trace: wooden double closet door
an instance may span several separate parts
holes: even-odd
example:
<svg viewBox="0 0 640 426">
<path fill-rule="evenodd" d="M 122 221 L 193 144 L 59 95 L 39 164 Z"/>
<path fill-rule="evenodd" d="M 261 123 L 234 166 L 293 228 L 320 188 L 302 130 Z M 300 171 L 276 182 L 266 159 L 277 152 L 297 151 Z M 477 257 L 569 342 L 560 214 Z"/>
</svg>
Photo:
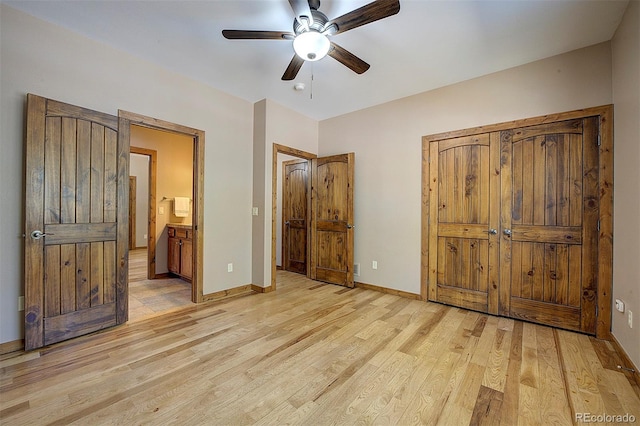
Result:
<svg viewBox="0 0 640 426">
<path fill-rule="evenodd" d="M 599 146 L 600 116 L 588 116 L 528 126 L 425 141 L 425 177 L 428 181 L 427 242 L 426 272 L 428 299 L 469 309 L 536 322 L 591 334 L 596 334 L 599 263 L 600 178 Z"/>
</svg>

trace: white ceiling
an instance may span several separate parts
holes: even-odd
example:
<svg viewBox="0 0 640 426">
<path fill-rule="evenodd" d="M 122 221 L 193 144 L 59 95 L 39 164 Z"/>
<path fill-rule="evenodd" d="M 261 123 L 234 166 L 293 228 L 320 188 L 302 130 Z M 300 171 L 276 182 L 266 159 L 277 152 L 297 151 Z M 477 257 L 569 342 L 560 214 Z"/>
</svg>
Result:
<svg viewBox="0 0 640 426">
<path fill-rule="evenodd" d="M 516 66 L 611 39 L 624 13 L 628 0 L 523 0 L 501 1 L 490 0 L 458 1 L 400 0 L 401 8 L 399 14 L 332 37 L 333 41 L 372 65 L 366 73 L 358 75 L 330 57 L 304 64 L 295 81 L 285 82 L 280 79 L 294 53 L 290 41 L 268 40 L 226 40 L 220 33 L 224 29 L 292 31 L 293 14 L 287 0 L 253 0 L 145 1 L 85 0 L 11 1 L 1 0 L 6 4 L 44 20 L 55 23 L 251 102 L 267 98 L 315 119 L 320 120 Z M 320 10 L 332 19 L 370 2 L 370 0 L 322 0 Z M 292 88 L 296 82 L 306 83 L 305 91 L 298 92 Z"/>
</svg>

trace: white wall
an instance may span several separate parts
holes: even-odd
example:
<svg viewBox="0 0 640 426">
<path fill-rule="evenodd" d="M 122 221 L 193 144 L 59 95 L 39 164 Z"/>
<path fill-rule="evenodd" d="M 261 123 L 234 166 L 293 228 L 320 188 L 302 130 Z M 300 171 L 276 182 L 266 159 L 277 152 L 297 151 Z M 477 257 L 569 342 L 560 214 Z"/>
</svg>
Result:
<svg viewBox="0 0 640 426">
<path fill-rule="evenodd" d="M 0 250 L 2 266 L 0 283 L 0 343 L 22 339 L 23 312 L 17 310 L 17 297 L 23 294 L 23 180 L 23 140 L 26 93 L 31 93 L 115 115 L 121 109 L 195 128 L 205 131 L 204 274 L 204 294 L 251 283 L 251 219 L 253 106 L 247 102 L 158 67 L 150 63 L 59 27 L 36 19 L 2 4 L 0 8 L 0 55 L 2 64 L 0 78 L 0 138 L 2 145 L 0 190 L 3 195 L 0 222 Z M 226 273 L 227 262 L 234 262 L 234 273 Z"/>
<path fill-rule="evenodd" d="M 623 314 L 613 310 L 613 333 L 634 363 L 636 368 L 640 367 L 640 131 L 640 2 L 636 0 L 630 2 L 626 13 L 612 41 L 614 120 L 615 143 L 614 148 L 614 242 L 613 299 L 618 298 L 626 302 L 626 310 Z M 629 328 L 627 321 L 628 310 L 633 311 L 633 328 Z"/>
<path fill-rule="evenodd" d="M 420 290 L 421 176 L 421 136 L 501 122 L 611 103 L 611 50 L 608 42 L 511 69 L 320 122 L 319 155 L 327 155 L 355 151 L 355 263 L 361 263 L 361 272 L 358 281 L 419 294 Z M 373 259 L 378 262 L 378 270 L 371 269 Z"/>
<path fill-rule="evenodd" d="M 253 256 L 255 260 L 253 267 L 253 283 L 260 286 L 269 287 L 271 280 L 271 261 L 272 257 L 271 248 L 272 201 L 273 143 L 317 154 L 318 146 L 318 122 L 312 119 L 269 100 L 263 100 L 255 104 L 254 145 L 254 206 L 259 207 L 260 215 L 254 218 L 253 227 Z M 257 259 L 263 259 L 262 263 Z"/>
</svg>

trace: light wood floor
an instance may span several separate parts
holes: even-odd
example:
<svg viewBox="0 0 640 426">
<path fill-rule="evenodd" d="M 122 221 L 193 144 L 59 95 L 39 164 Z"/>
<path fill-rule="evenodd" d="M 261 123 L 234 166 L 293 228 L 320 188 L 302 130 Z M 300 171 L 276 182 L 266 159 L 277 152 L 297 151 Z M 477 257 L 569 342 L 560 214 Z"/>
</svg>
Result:
<svg viewBox="0 0 640 426">
<path fill-rule="evenodd" d="M 129 251 L 129 321 L 135 321 L 192 305 L 191 298 L 191 283 L 178 278 L 172 278 L 147 280 L 147 252 L 146 248 Z"/>
<path fill-rule="evenodd" d="M 297 424 L 306 425 L 350 424 L 535 425 L 572 424 L 576 413 L 619 415 L 628 413 L 640 420 L 640 398 L 627 376 L 615 368 L 618 360 L 609 343 L 578 334 L 362 289 L 348 289 L 314 282 L 294 273 L 278 272 L 277 292 L 247 295 L 192 307 L 59 344 L 31 353 L 18 353 L 0 360 L 0 423 L 18 425 L 52 424 L 185 425 Z"/>
</svg>

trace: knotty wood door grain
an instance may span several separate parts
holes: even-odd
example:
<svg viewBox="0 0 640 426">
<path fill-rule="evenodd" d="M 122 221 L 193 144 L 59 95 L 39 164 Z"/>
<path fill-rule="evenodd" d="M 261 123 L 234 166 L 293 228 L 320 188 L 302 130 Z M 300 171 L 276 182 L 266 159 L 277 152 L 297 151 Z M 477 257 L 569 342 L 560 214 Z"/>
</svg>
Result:
<svg viewBox="0 0 640 426">
<path fill-rule="evenodd" d="M 501 132 L 501 154 L 503 170 L 510 169 L 509 173 L 502 173 L 503 210 L 502 223 L 503 232 L 501 244 L 509 259 L 503 272 L 505 278 L 510 278 L 510 286 L 507 292 L 507 280 L 503 281 L 502 309 L 513 317 L 595 334 L 598 263 L 598 117 L 589 117 L 515 129 Z"/>
<path fill-rule="evenodd" d="M 355 153 L 350 153 L 320 158 L 312 160 L 312 241 L 311 264 L 311 278 L 318 280 L 350 287 L 354 287 L 353 268 L 354 233 L 353 225 L 354 211 L 353 206 Z"/>
<path fill-rule="evenodd" d="M 429 257 L 430 261 L 429 276 L 432 284 L 429 299 L 483 312 L 498 313 L 497 268 L 491 266 L 496 264 L 498 251 L 498 239 L 497 234 L 499 207 L 495 200 L 499 190 L 499 183 L 495 173 L 490 172 L 491 155 L 498 150 L 498 141 L 489 134 L 477 135 L 432 142 L 430 146 L 430 175 L 431 219 L 429 227 Z"/>
<path fill-rule="evenodd" d="M 118 143 L 118 121 L 116 117 L 28 94 L 27 111 L 25 221 L 25 348 L 29 350 L 85 334 L 126 321 L 127 294 L 128 212 L 128 161 L 129 147 Z M 32 236 L 33 231 L 45 233 L 43 237 Z"/>
<path fill-rule="evenodd" d="M 307 249 L 308 193 L 307 189 L 308 177 L 308 160 L 292 160 L 283 162 L 283 228 L 282 250 L 283 258 L 283 266 L 285 270 L 303 274 L 307 274 Z"/>
<path fill-rule="evenodd" d="M 604 106 L 427 136 L 423 137 L 423 212 L 422 293 L 426 299 L 596 335 L 601 338 L 610 338 L 612 273 L 612 231 L 611 220 L 612 198 L 612 107 Z M 476 271 L 486 269 L 482 259 L 488 259 L 488 275 L 486 279 Z"/>
</svg>

